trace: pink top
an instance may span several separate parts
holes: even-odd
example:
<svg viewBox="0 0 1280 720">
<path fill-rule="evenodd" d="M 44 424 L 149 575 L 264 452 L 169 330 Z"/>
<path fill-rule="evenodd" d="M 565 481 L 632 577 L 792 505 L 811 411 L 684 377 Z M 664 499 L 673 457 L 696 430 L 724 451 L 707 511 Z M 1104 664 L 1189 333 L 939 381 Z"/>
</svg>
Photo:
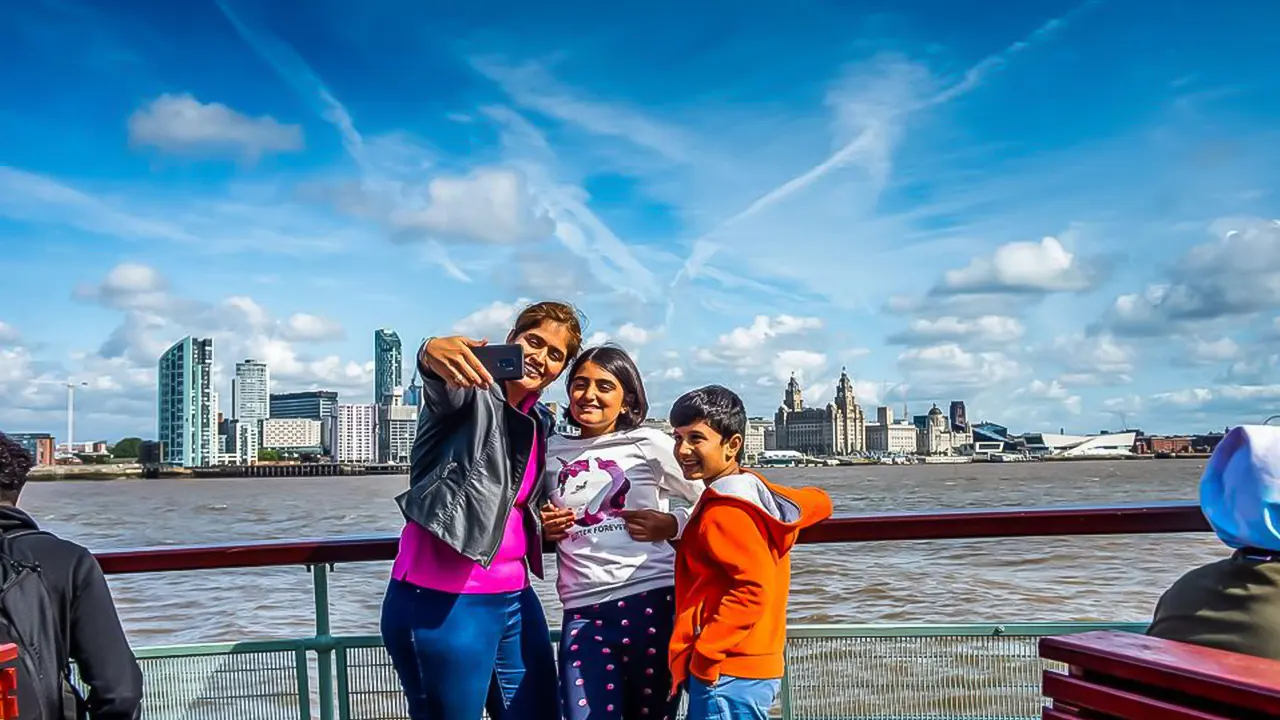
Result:
<svg viewBox="0 0 1280 720">
<path fill-rule="evenodd" d="M 421 526 L 411 521 L 407 522 L 400 539 L 398 553 L 392 568 L 392 577 L 420 587 L 458 594 L 498 593 L 520 591 L 529 585 L 525 563 L 528 545 L 524 522 L 524 506 L 539 479 L 538 468 L 543 447 L 540 432 L 535 431 L 528 462 L 513 506 L 508 515 L 502 540 L 493 561 L 487 570 L 477 562 L 463 556 Z M 531 394 L 518 409 L 528 415 L 539 397 Z"/>
</svg>

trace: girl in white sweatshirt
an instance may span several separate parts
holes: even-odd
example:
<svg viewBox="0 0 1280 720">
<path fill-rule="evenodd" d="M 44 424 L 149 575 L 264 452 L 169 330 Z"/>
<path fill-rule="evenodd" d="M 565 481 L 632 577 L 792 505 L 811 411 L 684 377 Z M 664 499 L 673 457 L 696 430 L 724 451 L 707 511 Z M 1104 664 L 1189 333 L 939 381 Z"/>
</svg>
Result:
<svg viewBox="0 0 1280 720">
<path fill-rule="evenodd" d="M 668 541 L 678 539 L 705 485 L 685 479 L 673 456 L 674 439 L 657 429 L 642 427 L 648 408 L 641 377 L 629 355 L 618 347 L 604 346 L 584 351 L 567 374 L 569 426 L 579 434 L 550 438 L 547 451 L 547 484 L 551 504 L 542 513 L 548 538 L 557 542 L 558 592 L 564 608 L 559 657 L 561 703 L 565 720 L 660 720 L 674 717 L 679 700 L 668 699 L 670 677 L 666 655 L 674 618 L 674 549 Z M 671 507 L 672 494 L 685 502 L 683 507 Z"/>
</svg>

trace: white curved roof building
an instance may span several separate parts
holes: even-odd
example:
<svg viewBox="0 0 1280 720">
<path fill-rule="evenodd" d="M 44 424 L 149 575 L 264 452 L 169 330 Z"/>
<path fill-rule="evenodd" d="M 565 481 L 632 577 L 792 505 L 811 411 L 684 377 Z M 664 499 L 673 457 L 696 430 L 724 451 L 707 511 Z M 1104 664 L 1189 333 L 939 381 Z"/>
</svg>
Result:
<svg viewBox="0 0 1280 720">
<path fill-rule="evenodd" d="M 1086 436 L 1039 433 L 1029 433 L 1024 436 L 1028 452 L 1035 454 L 1068 457 L 1106 456 L 1128 455 L 1133 454 L 1133 446 L 1136 440 L 1136 432 L 1121 432 Z"/>
</svg>

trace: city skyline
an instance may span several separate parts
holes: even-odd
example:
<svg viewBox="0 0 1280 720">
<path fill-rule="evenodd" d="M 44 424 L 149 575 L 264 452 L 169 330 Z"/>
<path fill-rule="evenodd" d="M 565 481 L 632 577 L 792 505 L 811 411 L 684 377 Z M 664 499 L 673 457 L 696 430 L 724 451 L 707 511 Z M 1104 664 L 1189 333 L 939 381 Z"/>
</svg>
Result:
<svg viewBox="0 0 1280 720">
<path fill-rule="evenodd" d="M 500 342 L 523 301 L 568 298 L 587 313 L 589 344 L 611 338 L 636 354 L 657 417 L 682 390 L 717 381 L 740 392 L 754 415 L 771 416 L 793 371 L 808 402 L 825 406 L 845 365 L 862 408 L 966 400 L 970 416 L 1024 430 L 1195 432 L 1260 420 L 1280 410 L 1280 143 L 1274 142 L 1280 113 L 1279 50 L 1268 36 L 1280 6 L 1261 3 L 1194 6 L 1150 23 L 1153 4 L 1063 0 L 959 6 L 932 0 L 908 0 L 889 11 L 864 4 L 737 7 L 729 14 L 682 6 L 678 23 L 650 7 L 600 6 L 587 15 L 561 7 L 445 8 L 395 1 L 371 8 L 266 5 L 224 0 L 175 15 L 155 0 L 131 0 L 108 13 L 82 0 L 0 8 L 0 56 L 17 80 L 0 109 L 0 227 L 10 247 L 0 309 L 0 430 L 60 433 L 65 426 L 66 382 L 76 382 L 76 438 L 144 437 L 156 431 L 158 357 L 186 335 L 216 341 L 212 379 L 228 416 L 235 363 L 253 357 L 269 366 L 274 391 L 328 389 L 361 404 L 379 393 L 369 334 L 390 327 L 402 338 L 401 381 L 413 378 L 412 355 L 422 337 L 460 332 Z"/>
</svg>

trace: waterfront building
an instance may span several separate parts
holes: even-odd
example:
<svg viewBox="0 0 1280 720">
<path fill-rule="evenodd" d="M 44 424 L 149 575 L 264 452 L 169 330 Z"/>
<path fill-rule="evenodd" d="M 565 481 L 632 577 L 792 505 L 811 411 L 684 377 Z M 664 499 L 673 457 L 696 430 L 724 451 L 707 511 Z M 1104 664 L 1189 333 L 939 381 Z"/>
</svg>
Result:
<svg viewBox="0 0 1280 720">
<path fill-rule="evenodd" d="M 877 410 L 876 422 L 866 425 L 866 439 L 868 451 L 884 454 L 911 454 L 917 451 L 917 428 L 906 420 L 896 421 L 891 407 L 881 405 Z"/>
<path fill-rule="evenodd" d="M 49 433 L 6 433 L 10 438 L 29 452 L 37 465 L 55 464 L 55 438 Z"/>
<path fill-rule="evenodd" d="M 217 396 L 212 386 L 212 370 L 214 358 L 213 338 L 194 338 L 189 336 L 176 343 L 160 357 L 158 365 L 158 438 L 164 450 L 163 463 L 181 467 L 205 467 L 215 463 L 218 455 L 217 410 Z"/>
<path fill-rule="evenodd" d="M 403 389 L 397 387 L 392 390 L 389 403 L 378 405 L 379 425 L 379 447 L 378 460 L 384 463 L 407 464 L 416 434 L 418 415 L 418 407 L 403 403 Z"/>
<path fill-rule="evenodd" d="M 744 451 L 746 463 L 754 463 L 768 449 L 766 445 L 766 434 L 774 427 L 772 422 L 762 417 L 748 418 L 746 435 L 744 439 Z"/>
<path fill-rule="evenodd" d="M 390 329 L 383 328 L 375 331 L 374 336 L 375 384 L 373 403 L 378 404 L 389 404 L 388 399 L 394 389 L 402 386 L 402 348 L 399 336 Z"/>
<path fill-rule="evenodd" d="M 777 449 L 796 451 L 809 456 L 853 455 L 865 449 L 866 422 L 864 413 L 858 404 L 852 382 L 843 368 L 836 390 L 835 401 L 824 408 L 804 408 L 802 392 L 797 379 L 792 375 L 784 393 L 784 402 L 775 414 L 774 423 Z"/>
<path fill-rule="evenodd" d="M 767 452 L 777 450 L 777 440 L 776 429 L 772 423 L 764 429 L 764 450 Z"/>
<path fill-rule="evenodd" d="M 949 419 L 953 430 L 960 431 L 964 431 L 969 429 L 965 402 L 961 400 L 954 400 L 950 402 L 949 411 Z"/>
<path fill-rule="evenodd" d="M 973 438 L 975 455 L 1008 454 L 1022 454 L 1025 449 L 1025 445 L 1020 438 L 1010 436 L 1007 427 L 991 422 L 983 421 L 970 426 L 971 433 Z"/>
<path fill-rule="evenodd" d="M 333 419 L 331 423 L 332 435 L 330 446 L 334 460 L 343 463 L 369 463 L 377 461 L 378 405 L 371 404 L 339 404 L 334 407 Z"/>
<path fill-rule="evenodd" d="M 321 422 L 321 446 L 324 453 L 333 456 L 335 451 L 330 442 L 334 435 L 332 424 L 334 416 L 334 409 L 338 403 L 338 395 L 335 391 L 317 390 L 301 392 L 270 394 L 270 419 L 311 419 Z"/>
<path fill-rule="evenodd" d="M 279 450 L 296 452 L 311 451 L 319 452 L 323 446 L 323 424 L 320 420 L 307 418 L 270 418 L 262 422 L 261 445 L 263 449 Z"/>
<path fill-rule="evenodd" d="M 944 455 L 959 455 L 965 447 L 971 448 L 973 441 L 972 433 L 966 428 L 963 432 L 955 430 L 949 418 L 934 404 L 926 417 L 925 427 L 916 430 L 916 452 L 921 455 L 929 456 Z"/>
<path fill-rule="evenodd" d="M 1133 454 L 1137 437 L 1136 430 L 1116 433 L 1103 433 L 1091 436 L 1043 433 L 1025 433 L 1023 438 L 1027 452 L 1034 456 L 1083 457 L 1095 456 L 1102 457 L 1125 456 Z"/>
<path fill-rule="evenodd" d="M 107 445 L 106 441 L 88 441 L 86 442 L 76 442 L 68 446 L 65 443 L 57 446 L 57 451 L 69 455 L 104 455 L 108 454 Z"/>
<path fill-rule="evenodd" d="M 650 428 L 667 435 L 671 435 L 674 429 L 670 422 L 665 418 L 646 418 L 642 423 L 642 427 Z M 567 415 L 567 410 L 565 414 Z"/>
<path fill-rule="evenodd" d="M 268 365 L 250 358 L 236 364 L 234 377 L 232 381 L 231 418 L 246 421 L 261 421 L 270 417 L 270 375 Z"/>
<path fill-rule="evenodd" d="M 338 395 L 335 391 L 317 390 L 291 393 L 274 393 L 270 395 L 269 417 L 273 419 L 288 419 L 292 418 L 320 420 L 332 416 L 334 406 L 338 405 Z"/>
<path fill-rule="evenodd" d="M 223 425 L 224 429 L 225 447 L 221 455 L 221 464 L 248 465 L 256 464 L 261 446 L 260 439 L 259 422 L 255 420 L 238 420 L 232 419 L 224 421 Z"/>
</svg>

